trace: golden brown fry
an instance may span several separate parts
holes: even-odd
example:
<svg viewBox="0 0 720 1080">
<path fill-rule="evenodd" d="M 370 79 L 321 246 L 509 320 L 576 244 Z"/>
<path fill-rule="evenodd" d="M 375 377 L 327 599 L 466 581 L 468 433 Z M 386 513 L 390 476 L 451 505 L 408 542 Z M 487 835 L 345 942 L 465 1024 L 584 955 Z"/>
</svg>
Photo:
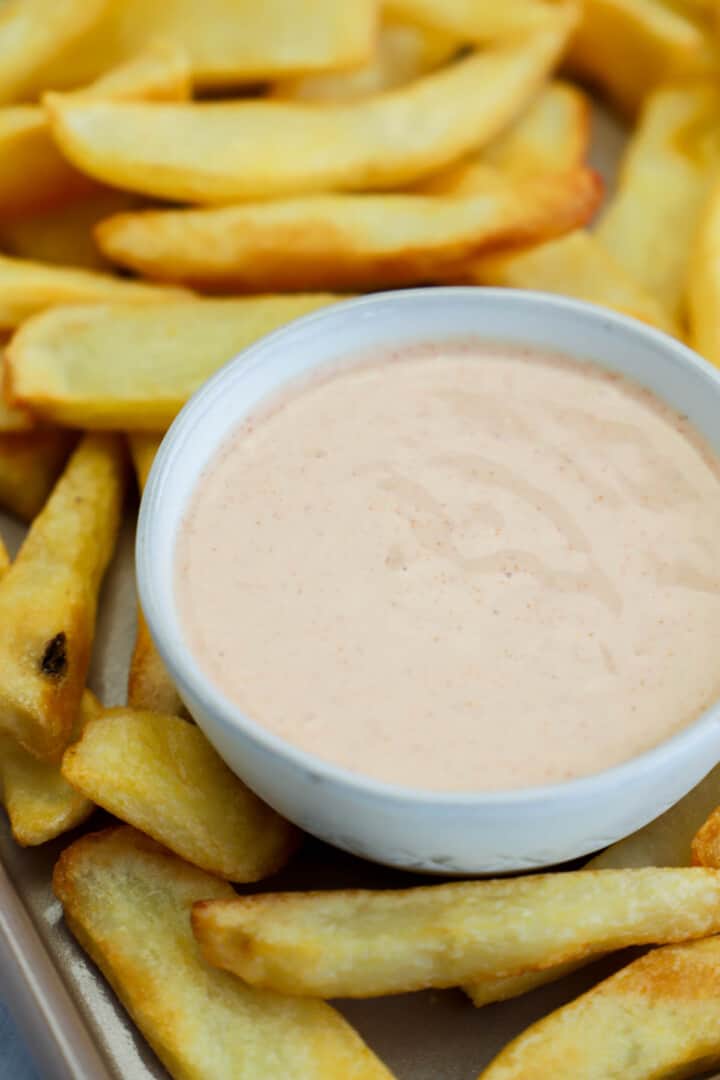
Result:
<svg viewBox="0 0 720 1080">
<path fill-rule="evenodd" d="M 695 868 L 586 871 L 378 892 L 356 890 L 316 893 L 269 894 L 196 905 L 192 925 L 208 961 L 233 972 L 253 985 L 306 996 L 364 997 L 457 985 L 471 978 L 498 977 L 551 966 L 633 944 L 663 943 L 701 937 L 720 930 L 720 872 Z"/>
<path fill-rule="evenodd" d="M 176 715 L 184 713 L 184 706 L 175 686 L 156 648 L 142 611 L 138 605 L 138 629 L 128 677 L 128 704 L 134 709 Z M 144 490 L 147 478 L 162 437 L 151 433 L 134 433 L 129 436 L 129 445 L 140 489 Z"/>
<path fill-rule="evenodd" d="M 665 83 L 690 76 L 712 74 L 718 70 L 718 50 L 710 34 L 692 19 L 659 0 L 585 0 L 580 25 L 570 45 L 568 61 L 573 71 L 600 87 L 617 106 L 627 113 L 635 113 L 650 92 Z"/>
<path fill-rule="evenodd" d="M 122 820 L 133 825 L 191 863 L 224 878 L 239 882 L 257 881 L 281 869 L 298 843 L 297 831 L 260 800 L 229 770 L 197 726 L 175 716 L 118 708 L 107 711 L 88 724 L 79 740 L 65 752 L 61 773 L 75 789 Z"/>
<path fill-rule="evenodd" d="M 141 105 L 71 101 L 55 94 L 45 97 L 55 139 L 65 155 L 83 172 L 116 186 L 173 199 L 208 203 L 332 190 L 359 190 L 397 187 L 442 168 L 469 151 L 489 143 L 533 97 L 564 48 L 575 17 L 572 10 L 559 6 L 550 27 L 511 45 L 475 54 L 406 86 L 356 103 L 323 105 L 266 100 L 178 105 Z"/>
<path fill-rule="evenodd" d="M 99 586 L 116 542 L 126 473 L 123 440 L 109 435 L 87 435 L 79 444 L 40 514 L 35 519 L 16 558 L 0 584 L 0 672 L 0 730 L 13 735 L 24 748 L 40 759 L 56 760 L 69 741 L 82 696 L 91 651 Z"/>
<path fill-rule="evenodd" d="M 337 4 L 335 0 L 203 0 L 108 0 L 102 17 L 85 37 L 61 51 L 34 81 L 37 89 L 79 86 L 138 52 L 152 38 L 175 43 L 187 50 L 194 82 L 206 87 L 234 86 L 243 81 L 255 81 L 315 71 L 344 69 L 364 62 L 371 54 L 378 10 L 377 0 L 355 0 L 350 4 Z"/>
<path fill-rule="evenodd" d="M 720 765 L 685 797 L 653 821 L 633 834 L 611 846 L 588 862 L 584 869 L 624 869 L 646 867 L 679 867 L 689 865 L 691 860 L 691 842 L 697 830 L 710 812 L 720 801 Z M 583 961 L 505 978 L 484 979 L 464 986 L 466 991 L 477 1006 L 518 996 L 559 978 L 582 965 Z"/>
<path fill-rule="evenodd" d="M 51 429 L 14 433 L 0 434 L 0 507 L 26 521 L 31 521 L 42 508 L 69 455 L 74 439 L 73 434 L 62 430 Z"/>
<path fill-rule="evenodd" d="M 401 86 L 434 70 L 458 53 L 459 43 L 454 36 L 408 23 L 390 20 L 381 26 L 374 52 L 365 64 L 348 71 L 322 73 L 285 80 L 276 85 L 272 92 L 272 97 L 287 100 L 327 102 L 337 103 L 357 100 Z"/>
<path fill-rule="evenodd" d="M 16 327 L 36 313 L 57 305 L 118 302 L 147 303 L 177 299 L 189 295 L 184 290 L 125 280 L 106 274 L 72 267 L 50 266 L 43 263 L 0 255 L 0 329 Z"/>
<path fill-rule="evenodd" d="M 38 760 L 21 747 L 10 735 L 0 733 L 0 799 L 5 807 L 16 842 L 23 846 L 36 846 L 50 840 L 85 821 L 94 808 L 92 803 L 68 784 L 62 776 L 58 765 Z M 91 692 L 86 690 L 83 696 L 72 738 L 77 738 L 87 722 L 101 711 L 100 704 Z"/>
<path fill-rule="evenodd" d="M 720 937 L 651 951 L 575 1000 L 537 1022 L 509 1044 L 482 1073 L 479 1080 L 592 1080 L 608 1080 L 611 1076 L 627 1080 L 675 1080 L 704 1073 L 720 1060 Z"/>
<path fill-rule="evenodd" d="M 36 427 L 36 420 L 29 411 L 10 405 L 5 399 L 4 393 L 5 389 L 5 366 L 4 351 L 0 345 L 0 437 L 5 434 L 12 433 L 27 432 Z"/>
<path fill-rule="evenodd" d="M 671 333 L 678 333 L 677 325 L 654 296 L 646 292 L 632 277 L 604 248 L 595 236 L 581 229 L 559 239 L 524 250 L 500 252 L 480 257 L 452 276 L 452 282 L 459 283 L 532 289 L 565 295 L 614 309 Z"/>
<path fill-rule="evenodd" d="M 56 265 L 80 267 L 91 270 L 109 270 L 111 265 L 100 252 L 94 240 L 93 229 L 98 222 L 111 215 L 139 208 L 140 198 L 127 193 L 101 189 L 96 193 L 73 203 L 0 224 L 0 244 L 5 253 L 26 260 Z M 2 417 L 0 413 L 0 430 L 2 430 Z"/>
<path fill-rule="evenodd" d="M 690 264 L 686 287 L 690 344 L 711 363 L 720 367 L 720 184 L 716 182 L 712 189 L 690 248 Z"/>
<path fill-rule="evenodd" d="M 138 44 L 137 52 L 127 53 L 122 61 L 99 72 L 97 77 L 90 85 L 66 94 L 69 100 L 76 101 L 91 100 L 164 102 L 175 102 L 188 100 L 192 95 L 191 69 L 187 52 L 181 45 L 167 40 L 150 41 L 146 38 Z"/>
<path fill-rule="evenodd" d="M 42 416 L 85 427 L 156 431 L 165 429 L 189 397 L 221 365 L 263 335 L 304 314 L 333 302 L 339 297 L 321 293 L 294 296 L 257 297 L 235 300 L 191 300 L 154 306 L 104 305 L 55 309 L 29 321 L 15 336 L 6 358 L 8 386 L 15 402 L 30 407 Z"/>
<path fill-rule="evenodd" d="M 95 25 L 107 7 L 109 0 L 55 0 L 51 4 L 44 0 L 6 0 L 0 8 L 0 103 L 15 101 L 30 94 L 39 71 L 50 63 L 68 47 L 75 45 L 90 28 Z"/>
<path fill-rule="evenodd" d="M 413 190 L 427 194 L 469 195 L 486 189 L 493 181 L 502 186 L 507 183 L 507 174 L 532 177 L 538 174 L 568 172 L 583 165 L 588 151 L 590 132 L 589 100 L 581 90 L 566 83 L 552 82 L 510 128 L 496 139 L 479 155 L 455 165 L 416 185 Z"/>
<path fill-rule="evenodd" d="M 659 90 L 649 98 L 624 157 L 617 192 L 596 231 L 597 237 L 618 262 L 648 291 L 657 297 L 674 319 L 681 316 L 691 240 L 696 231 L 709 190 L 720 163 L 720 140 L 718 136 L 718 118 L 720 114 L 720 85 L 705 82 Z"/>
<path fill-rule="evenodd" d="M 561 172 L 582 165 L 588 153 L 590 140 L 590 101 L 586 94 L 574 85 L 559 80 L 549 83 L 535 101 L 519 119 L 485 149 L 481 159 L 487 164 L 517 174 L 529 174 L 541 172 Z"/>
<path fill-rule="evenodd" d="M 716 868 L 720 866 L 720 807 L 716 807 L 698 831 L 692 842 L 692 858 L 693 864 L 703 866 Z"/>
<path fill-rule="evenodd" d="M 557 5 L 540 0 L 515 0 L 511 3 L 502 4 L 489 0 L 387 0 L 386 8 L 393 16 L 454 35 L 461 41 L 484 44 L 506 38 L 516 38 L 540 29 L 555 18 Z"/>
<path fill-rule="evenodd" d="M 312 196 L 214 209 L 140 212 L 121 215 L 100 224 L 95 231 L 99 246 L 111 259 L 157 279 L 216 288 L 262 291 L 306 289 L 360 290 L 423 283 L 499 244 L 528 243 L 560 234 L 589 219 L 601 197 L 598 177 L 582 167 L 562 174 L 489 180 L 486 190 L 465 196 L 405 194 Z"/>
<path fill-rule="evenodd" d="M 81 945 L 99 967 L 152 1047 L 176 1080 L 380 1080 L 393 1080 L 390 1073 L 335 1010 L 323 1003 L 289 998 L 256 990 L 204 964 L 191 934 L 189 916 L 193 902 L 202 898 L 230 898 L 234 893 L 228 884 L 183 862 L 131 828 L 118 828 L 82 838 L 64 851 L 54 871 L 53 888 L 63 905 L 66 922 Z"/>
<path fill-rule="evenodd" d="M 40 105 L 20 105 L 0 108 L 0 217 L 6 221 L 41 210 L 57 207 L 83 196 L 102 191 L 101 186 L 74 168 L 61 153 L 52 139 L 46 113 Z M 190 89 L 187 57 L 176 48 L 158 43 L 122 66 L 109 72 L 92 85 L 70 96 L 70 100 L 130 100 L 182 101 L 188 98 Z"/>
<path fill-rule="evenodd" d="M 102 189 L 98 183 L 82 173 L 66 160 L 50 137 L 48 122 L 43 109 L 35 105 L 17 105 L 0 108 L 0 151 L 2 158 L 0 173 L 0 217 L 6 219 L 62 204 Z"/>
</svg>

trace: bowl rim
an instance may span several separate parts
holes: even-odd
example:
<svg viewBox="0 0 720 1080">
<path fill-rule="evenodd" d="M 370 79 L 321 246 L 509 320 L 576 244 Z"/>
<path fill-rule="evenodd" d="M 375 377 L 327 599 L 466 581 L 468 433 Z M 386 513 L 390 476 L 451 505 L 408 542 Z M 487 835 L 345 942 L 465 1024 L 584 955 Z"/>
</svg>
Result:
<svg viewBox="0 0 720 1080">
<path fill-rule="evenodd" d="M 418 788 L 384 781 L 346 768 L 290 743 L 244 713 L 206 676 L 185 641 L 176 604 L 168 608 L 159 600 L 153 568 L 154 533 L 162 516 L 158 512 L 165 477 L 176 454 L 187 453 L 192 440 L 184 440 L 185 427 L 206 422 L 213 404 L 240 365 L 245 369 L 268 361 L 267 354 L 298 330 L 323 322 L 331 312 L 363 313 L 369 308 L 417 303 L 418 297 L 431 296 L 436 301 L 453 298 L 497 300 L 523 307 L 536 305 L 604 324 L 623 334 L 644 338 L 647 344 L 661 350 L 708 382 L 717 396 L 720 419 L 720 371 L 687 346 L 662 331 L 619 312 L 584 301 L 541 291 L 470 286 L 430 286 L 419 288 L 374 293 L 334 303 L 306 314 L 261 337 L 228 361 L 195 392 L 169 427 L 153 462 L 141 502 L 135 546 L 136 575 L 139 599 L 153 640 L 179 688 L 202 702 L 203 709 L 222 719 L 223 726 L 305 771 L 314 781 L 333 784 L 390 803 L 447 809 L 516 807 L 565 800 L 570 802 L 600 799 L 628 783 L 639 783 L 668 767 L 677 753 L 699 753 L 715 733 L 720 748 L 720 698 L 679 731 L 639 754 L 598 772 L 551 784 L 485 791 L 459 791 Z M 716 759 L 708 759 L 707 773 L 716 765 Z M 171 624 L 177 630 L 173 636 L 166 631 Z"/>
</svg>

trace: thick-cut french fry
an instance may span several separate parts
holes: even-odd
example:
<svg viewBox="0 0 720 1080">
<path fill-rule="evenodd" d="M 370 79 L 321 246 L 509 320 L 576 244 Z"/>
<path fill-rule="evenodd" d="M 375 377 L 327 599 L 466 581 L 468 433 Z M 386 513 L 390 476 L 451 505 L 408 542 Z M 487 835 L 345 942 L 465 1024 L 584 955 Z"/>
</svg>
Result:
<svg viewBox="0 0 720 1080">
<path fill-rule="evenodd" d="M 677 325 L 654 296 L 644 290 L 633 278 L 605 249 L 595 236 L 582 230 L 577 230 L 564 237 L 525 250 L 500 252 L 475 259 L 452 277 L 452 282 L 539 290 L 573 297 L 611 308 L 672 333 L 677 333 Z"/>
<path fill-rule="evenodd" d="M 99 967 L 156 1053 L 176 1080 L 388 1080 L 392 1076 L 339 1014 L 325 1003 L 288 998 L 256 990 L 205 964 L 191 934 L 189 916 L 193 901 L 209 897 L 224 899 L 234 895 L 230 885 L 189 865 L 132 829 L 118 828 L 82 838 L 64 851 L 54 871 L 53 888 L 63 905 L 66 922 L 83 948 Z"/>
<path fill-rule="evenodd" d="M 487 147 L 482 156 L 485 163 L 513 173 L 561 172 L 582 165 L 588 152 L 590 137 L 590 103 L 588 97 L 578 88 L 565 82 L 555 81 L 548 85 L 520 119 Z"/>
<path fill-rule="evenodd" d="M 98 20 L 108 5 L 108 0 L 56 0 L 50 4 L 45 0 L 7 0 L 0 8 L 0 103 L 15 101 L 30 94 L 38 72 L 62 53 L 64 49 L 78 42 L 82 37 Z"/>
<path fill-rule="evenodd" d="M 0 507 L 26 521 L 31 521 L 42 508 L 69 455 L 74 439 L 72 434 L 64 430 L 51 429 L 5 434 L 0 434 Z"/>
<path fill-rule="evenodd" d="M 568 60 L 570 67 L 578 74 L 596 84 L 626 113 L 634 113 L 642 104 L 646 95 L 662 84 L 690 76 L 712 74 L 718 68 L 717 49 L 711 35 L 691 18 L 659 0 L 587 0 L 583 5 L 581 22 L 570 46 Z"/>
<path fill-rule="evenodd" d="M 611 846 L 588 862 L 584 869 L 624 869 L 646 867 L 674 867 L 689 866 L 691 859 L 691 844 L 695 833 L 710 812 L 720 801 L 720 766 L 718 766 L 692 791 L 663 814 L 635 833 Z M 585 961 L 509 977 L 485 979 L 465 986 L 466 991 L 477 1006 L 516 997 L 563 976 L 581 965 Z"/>
<path fill-rule="evenodd" d="M 195 0 L 108 0 L 103 15 L 85 37 L 59 52 L 34 80 L 36 89 L 79 86 L 138 52 L 152 38 L 175 43 L 187 50 L 194 82 L 206 87 L 232 86 L 242 82 L 351 67 L 366 61 L 372 52 L 378 9 L 377 0 L 355 0 L 350 4 L 339 5 L 332 0 L 205 0 L 200 4 Z"/>
<path fill-rule="evenodd" d="M 31 320 L 17 333 L 6 356 L 7 390 L 16 402 L 36 410 L 39 415 L 82 427 L 154 431 L 164 430 L 190 396 L 221 365 L 263 335 L 304 314 L 333 302 L 339 297 L 321 293 L 283 297 L 257 297 L 235 300 L 192 300 L 152 306 L 114 305 L 59 308 Z"/>
<path fill-rule="evenodd" d="M 588 149 L 590 132 L 590 103 L 582 91 L 566 83 L 554 82 L 549 85 L 521 117 L 478 156 L 451 167 L 415 186 L 414 190 L 427 194 L 469 195 L 485 189 L 494 178 L 500 186 L 507 183 L 507 172 L 517 176 L 532 176 L 544 173 L 562 173 L 579 167 L 584 163 Z"/>
<path fill-rule="evenodd" d="M 139 197 L 123 192 L 101 190 L 79 201 L 0 224 L 0 245 L 5 253 L 21 259 L 66 266 L 80 267 L 91 270 L 108 270 L 110 265 L 100 252 L 94 240 L 93 229 L 98 222 L 111 215 L 139 208 Z M 0 414 L 0 430 L 3 430 L 2 418 Z"/>
<path fill-rule="evenodd" d="M 43 263 L 0 255 L 0 329 L 14 328 L 35 314 L 53 306 L 71 304 L 125 302 L 139 304 L 178 299 L 189 294 L 184 290 L 125 280 L 106 274 L 72 267 L 50 266 Z"/>
<path fill-rule="evenodd" d="M 720 867 L 720 807 L 716 807 L 698 831 L 692 842 L 692 862 L 697 865 L 716 868 Z"/>
<path fill-rule="evenodd" d="M 114 261 L 141 270 L 150 277 L 180 283 L 256 292 L 310 288 L 347 290 L 370 289 L 422 283 L 499 244 L 529 243 L 559 235 L 588 220 L 601 197 L 598 176 L 584 167 L 561 174 L 508 178 L 501 184 L 493 176 L 485 191 L 462 196 L 408 194 L 311 196 L 213 209 L 150 211 L 120 215 L 100 224 L 95 231 L 100 249 Z"/>
<path fill-rule="evenodd" d="M 333 72 L 303 76 L 282 81 L 271 91 L 274 98 L 289 100 L 325 102 L 344 102 L 356 100 L 401 86 L 432 71 L 448 60 L 458 51 L 459 41 L 453 36 L 439 31 L 426 29 L 409 23 L 390 21 L 381 26 L 375 50 L 368 62 L 349 71 Z"/>
<path fill-rule="evenodd" d="M 53 141 L 44 108 L 38 105 L 20 105 L 0 108 L 0 218 L 8 220 L 39 210 L 60 206 L 79 197 L 102 189 L 98 184 L 74 168 L 61 153 Z M 189 70 L 186 55 L 176 47 L 158 43 L 116 69 L 112 70 L 88 87 L 70 96 L 70 100 L 161 101 L 181 101 L 187 99 L 190 93 Z"/>
<path fill-rule="evenodd" d="M 34 417 L 26 410 L 10 405 L 5 399 L 4 393 L 5 375 L 4 368 L 5 364 L 3 347 L 0 345 L 0 436 L 9 433 L 27 432 L 35 428 L 37 423 Z"/>
<path fill-rule="evenodd" d="M 716 181 L 701 216 L 700 221 L 691 245 L 689 270 L 686 286 L 686 296 L 690 344 L 711 363 L 720 367 L 720 183 Z"/>
<path fill-rule="evenodd" d="M 98 183 L 76 169 L 61 153 L 50 136 L 48 123 L 43 108 L 35 105 L 0 106 L 0 151 L 2 162 L 0 173 L 0 218 L 7 219 L 64 203 L 102 189 Z"/>
<path fill-rule="evenodd" d="M 162 102 L 175 102 L 188 100 L 192 94 L 191 70 L 187 52 L 184 47 L 166 40 L 153 41 L 148 45 L 146 39 L 138 45 L 137 53 L 128 54 L 114 66 L 103 69 L 90 85 L 68 93 L 67 98 L 74 101 L 91 100 Z"/>
<path fill-rule="evenodd" d="M 35 846 L 46 842 L 86 820 L 94 808 L 92 803 L 72 787 L 62 776 L 58 765 L 38 760 L 21 747 L 10 735 L 0 733 L 0 800 L 6 809 L 14 838 L 21 846 Z M 78 737 L 86 723 L 101 711 L 100 704 L 91 692 L 86 690 L 83 696 L 72 738 Z"/>
<path fill-rule="evenodd" d="M 720 937 L 653 950 L 602 982 L 576 1000 L 537 1022 L 504 1048 L 478 1080 L 593 1080 L 671 1080 L 702 1074 L 720 1061 Z"/>
<path fill-rule="evenodd" d="M 0 584 L 0 730 L 13 735 L 22 746 L 38 758 L 56 760 L 69 741 L 85 685 L 91 649 L 99 587 L 115 543 L 120 518 L 125 476 L 124 445 L 117 436 L 88 434 L 79 444 L 40 514 L 35 519 L 16 558 Z"/>
<path fill-rule="evenodd" d="M 64 753 L 62 775 L 77 790 L 124 821 L 143 831 L 188 861 L 223 878 L 239 882 L 257 881 L 279 870 L 297 845 L 297 831 L 254 795 L 226 766 L 197 726 L 178 717 L 120 708 L 106 711 L 86 726 L 80 739 Z"/>
<path fill-rule="evenodd" d="M 134 709 L 177 715 L 184 711 L 183 703 L 162 659 L 155 646 L 142 610 L 138 605 L 138 629 L 128 677 L 128 703 Z M 139 489 L 143 491 L 162 436 L 149 433 L 134 433 L 129 436 L 129 445 L 138 481 Z"/>
<path fill-rule="evenodd" d="M 709 190 L 720 165 L 720 143 L 717 125 L 720 114 L 720 86 L 709 82 L 659 90 L 649 98 L 641 116 L 639 125 L 628 146 L 621 170 L 618 190 L 596 232 L 597 237 L 618 262 L 643 286 L 657 297 L 674 318 L 680 316 L 692 237 L 696 231 Z"/>
<path fill-rule="evenodd" d="M 490 0 L 386 0 L 387 10 L 393 15 L 424 26 L 452 34 L 461 41 L 482 44 L 505 38 L 522 36 L 542 27 L 555 17 L 556 5 L 545 0 L 515 0 L 511 3 L 500 4 Z"/>
<path fill-rule="evenodd" d="M 546 967 L 633 944 L 664 943 L 701 937 L 720 930 L 720 872 L 695 868 L 586 871 L 378 892 L 355 890 L 318 893 L 268 894 L 196 905 L 192 924 L 208 961 L 233 972 L 251 984 L 283 992 L 318 997 L 365 997 L 456 985 L 470 978 L 495 977 Z"/>
<path fill-rule="evenodd" d="M 140 105 L 73 101 L 55 94 L 45 97 L 55 138 L 63 153 L 82 171 L 116 186 L 173 199 L 210 203 L 330 190 L 359 190 L 399 187 L 450 164 L 465 153 L 489 143 L 531 100 L 563 50 L 575 18 L 574 10 L 558 6 L 551 26 L 514 44 L 477 53 L 403 87 L 356 103 L 323 105 L 269 100 L 179 105 Z"/>
</svg>

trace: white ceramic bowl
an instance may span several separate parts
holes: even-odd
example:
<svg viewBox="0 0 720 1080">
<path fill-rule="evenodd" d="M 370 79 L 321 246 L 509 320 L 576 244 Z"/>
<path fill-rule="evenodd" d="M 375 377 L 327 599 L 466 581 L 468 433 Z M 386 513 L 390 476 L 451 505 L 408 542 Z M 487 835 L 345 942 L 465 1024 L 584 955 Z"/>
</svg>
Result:
<svg viewBox="0 0 720 1080">
<path fill-rule="evenodd" d="M 477 288 L 433 288 L 373 295 L 333 306 L 303 318 L 257 342 L 212 377 L 184 408 L 164 440 L 150 476 L 141 510 L 136 554 L 140 597 L 152 634 L 189 710 L 230 767 L 272 806 L 313 834 L 351 852 L 384 863 L 428 872 L 471 874 L 529 869 L 554 864 L 595 851 L 646 824 L 685 794 L 720 760 L 720 704 L 684 730 L 643 755 L 599 774 L 557 785 L 490 793 L 447 794 L 403 788 L 353 774 L 291 746 L 246 716 L 207 679 L 185 642 L 174 598 L 173 569 L 176 535 L 187 502 L 201 471 L 227 433 L 267 395 L 295 376 L 349 354 L 409 342 L 472 336 L 519 345 L 536 346 L 598 363 L 644 384 L 689 418 L 720 454 L 720 373 L 678 342 L 637 322 L 599 308 L 549 295 Z"/>
</svg>

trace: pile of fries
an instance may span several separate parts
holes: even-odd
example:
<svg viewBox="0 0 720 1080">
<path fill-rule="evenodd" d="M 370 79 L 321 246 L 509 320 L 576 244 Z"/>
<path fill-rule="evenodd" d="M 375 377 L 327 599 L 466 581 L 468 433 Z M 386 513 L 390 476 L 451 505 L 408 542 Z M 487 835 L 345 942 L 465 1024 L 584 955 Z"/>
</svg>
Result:
<svg viewBox="0 0 720 1080">
<path fill-rule="evenodd" d="M 141 491 L 163 432 L 190 395 L 225 361 L 266 332 L 345 294 L 400 286 L 467 283 L 546 290 L 609 306 L 679 336 L 720 366 L 720 23 L 713 0 L 296 0 L 6 0 L 0 9 L 0 329 L 5 334 L 0 405 L 0 508 L 30 524 L 13 561 L 0 540 L 0 795 L 18 844 L 39 845 L 86 821 L 97 805 L 120 819 L 117 826 L 73 840 L 57 864 L 53 883 L 71 928 L 174 1077 L 207 1079 L 379 1080 L 392 1074 L 325 1000 L 462 985 L 477 1006 L 522 994 L 600 955 L 630 945 L 659 946 L 527 1030 L 481 1074 L 488 1080 L 644 1080 L 699 1073 L 720 1056 L 720 813 L 720 767 L 666 815 L 576 871 L 393 891 L 243 894 L 232 888 L 275 874 L 299 847 L 300 835 L 233 776 L 185 712 L 140 615 L 125 707 L 105 709 L 86 686 L 101 584 L 114 551 L 133 464 Z M 590 98 L 583 84 L 621 114 L 631 128 L 616 192 L 604 202 L 601 182 L 589 166 Z"/>
</svg>

